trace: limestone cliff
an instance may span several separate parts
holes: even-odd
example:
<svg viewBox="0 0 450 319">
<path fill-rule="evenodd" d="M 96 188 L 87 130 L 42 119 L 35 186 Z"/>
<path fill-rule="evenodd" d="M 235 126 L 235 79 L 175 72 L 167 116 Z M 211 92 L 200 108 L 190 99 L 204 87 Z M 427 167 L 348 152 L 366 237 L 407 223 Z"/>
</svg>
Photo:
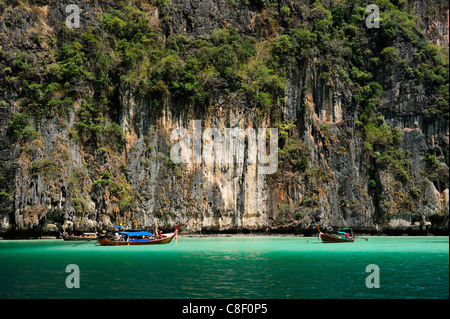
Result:
<svg viewBox="0 0 450 319">
<path fill-rule="evenodd" d="M 322 229 L 346 226 L 365 232 L 427 234 L 448 234 L 448 182 L 449 150 L 448 111 L 448 3 L 444 1 L 380 1 L 380 28 L 366 28 L 368 1 L 250 0 L 229 0 L 77 1 L 79 25 L 74 27 L 65 1 L 28 1 L 0 0 L 0 194 L 0 233 L 9 236 L 55 233 L 55 226 L 76 232 L 105 229 L 120 223 L 131 227 L 154 226 L 169 230 L 181 221 L 185 233 L 260 231 L 314 233 L 319 225 Z M 218 146 L 233 159 L 226 163 L 195 161 L 176 164 L 170 154 L 175 141 L 170 137 L 176 129 L 186 129 L 192 141 L 197 140 L 203 153 L 209 142 L 202 133 L 214 127 L 222 133 L 231 128 L 264 128 L 278 128 L 278 169 L 272 174 L 261 174 L 261 146 L 246 139 L 241 149 L 223 134 Z M 243 160 L 237 160 L 238 151 L 243 152 Z"/>
</svg>

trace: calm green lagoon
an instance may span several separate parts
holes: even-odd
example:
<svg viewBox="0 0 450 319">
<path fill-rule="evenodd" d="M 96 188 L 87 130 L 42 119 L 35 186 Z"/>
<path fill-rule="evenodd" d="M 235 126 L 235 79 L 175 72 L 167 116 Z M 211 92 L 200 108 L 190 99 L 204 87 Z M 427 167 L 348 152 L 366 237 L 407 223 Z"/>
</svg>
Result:
<svg viewBox="0 0 450 319">
<path fill-rule="evenodd" d="M 320 243 L 316 237 L 231 237 L 188 238 L 180 236 L 179 240 L 166 245 L 142 246 L 101 247 L 92 242 L 73 247 L 77 243 L 58 240 L 0 240 L 0 298 L 45 298 L 148 298 L 157 299 L 220 298 L 305 299 L 328 298 L 361 299 L 384 298 L 449 298 L 449 237 L 369 237 L 368 241 L 361 239 L 354 243 Z M 79 267 L 80 288 L 66 288 L 66 278 L 71 274 L 65 271 L 68 264 L 75 264 Z M 380 287 L 369 289 L 366 285 L 366 277 L 372 274 L 365 270 L 370 263 L 379 266 Z"/>
</svg>

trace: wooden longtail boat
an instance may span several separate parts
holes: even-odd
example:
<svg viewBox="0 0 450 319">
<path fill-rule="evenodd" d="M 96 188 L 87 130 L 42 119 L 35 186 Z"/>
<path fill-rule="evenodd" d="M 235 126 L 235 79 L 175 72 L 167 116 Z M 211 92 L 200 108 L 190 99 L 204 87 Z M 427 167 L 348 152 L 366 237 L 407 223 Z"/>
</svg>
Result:
<svg viewBox="0 0 450 319">
<path fill-rule="evenodd" d="M 98 238 L 96 233 L 84 233 L 80 236 L 70 236 L 62 234 L 60 235 L 63 237 L 64 241 L 88 241 L 93 240 Z"/>
<path fill-rule="evenodd" d="M 355 237 L 351 228 L 344 228 L 340 230 L 336 231 L 333 231 L 329 233 L 322 233 L 320 230 L 319 225 L 318 227 L 319 233 L 319 237 L 323 243 L 337 243 L 350 242 L 354 242 L 355 238 Z"/>
<path fill-rule="evenodd" d="M 101 238 L 97 241 L 100 246 L 114 246 L 137 245 L 146 245 L 163 244 L 167 244 L 171 242 L 173 238 L 177 235 L 179 230 L 181 226 L 181 222 L 173 233 L 162 234 L 160 239 L 145 238 L 153 234 L 146 232 L 121 232 L 119 233 L 126 236 L 128 240 L 118 240 Z"/>
</svg>

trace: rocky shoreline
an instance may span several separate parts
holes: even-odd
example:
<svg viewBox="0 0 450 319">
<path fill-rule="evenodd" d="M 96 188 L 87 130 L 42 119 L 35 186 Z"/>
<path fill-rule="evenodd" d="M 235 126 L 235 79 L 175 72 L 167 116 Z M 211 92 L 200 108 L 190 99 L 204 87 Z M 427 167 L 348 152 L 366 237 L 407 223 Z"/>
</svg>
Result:
<svg viewBox="0 0 450 319">
<path fill-rule="evenodd" d="M 292 234 L 260 233 L 241 233 L 231 234 L 224 233 L 220 234 L 180 234 L 179 237 L 182 238 L 219 238 L 242 237 L 282 237 L 306 237 L 304 238 L 318 237 L 313 235 L 296 234 Z M 362 233 L 355 236 L 360 237 L 415 237 L 426 236 L 430 237 L 445 236 L 449 236 L 449 233 L 443 234 L 434 234 L 430 233 L 424 234 L 410 234 L 406 233 L 392 234 L 386 234 L 382 233 L 378 234 L 366 234 Z M 5 238 L 0 236 L 0 241 L 7 240 L 51 240 L 62 239 L 61 237 L 55 236 L 28 237 L 9 238 Z"/>
<path fill-rule="evenodd" d="M 257 230 L 242 229 L 238 230 L 221 230 L 207 229 L 200 232 L 195 232 L 181 229 L 180 234 L 181 237 L 194 238 L 219 237 L 289 237 L 293 236 L 302 237 L 313 237 L 317 236 L 317 228 L 305 229 L 300 229 L 292 227 L 275 227 Z M 418 225 L 413 227 L 404 227 L 376 229 L 364 229 L 352 228 L 356 236 L 450 236 L 448 229 L 432 228 L 428 226 L 419 227 Z M 44 232 L 40 233 L 35 230 L 12 230 L 0 234 L 0 240 L 55 239 L 61 238 L 60 232 Z M 321 228 L 322 232 L 326 232 L 332 229 L 336 229 L 339 227 L 329 228 Z M 163 228 L 160 229 L 164 232 L 169 232 L 172 230 Z M 74 233 L 81 234 L 81 230 Z"/>
</svg>

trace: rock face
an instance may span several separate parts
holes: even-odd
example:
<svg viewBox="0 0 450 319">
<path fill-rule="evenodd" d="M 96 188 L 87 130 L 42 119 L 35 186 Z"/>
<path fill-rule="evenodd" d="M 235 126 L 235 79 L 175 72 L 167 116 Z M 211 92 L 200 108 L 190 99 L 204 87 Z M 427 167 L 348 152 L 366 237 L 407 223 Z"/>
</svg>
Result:
<svg viewBox="0 0 450 319">
<path fill-rule="evenodd" d="M 63 26 L 68 15 L 64 1 L 3 2 L 0 7 L 0 233 L 6 236 L 56 234 L 54 224 L 71 232 L 98 230 L 120 224 L 135 227 L 156 225 L 169 231 L 182 222 L 184 232 L 290 232 L 312 234 L 317 228 L 352 227 L 358 232 L 397 234 L 448 234 L 449 198 L 448 172 L 449 160 L 448 103 L 443 105 L 440 78 L 449 76 L 434 71 L 432 80 L 418 73 L 445 59 L 439 48 L 446 48 L 448 65 L 448 2 L 410 1 L 418 18 L 414 33 L 401 32 L 387 41 L 387 29 L 359 31 L 350 27 L 351 14 L 339 10 L 333 1 L 298 1 L 168 0 L 164 1 L 130 1 L 128 9 L 115 1 L 79 1 L 81 29 L 71 29 Z M 247 85 L 234 89 L 226 86 L 235 78 L 214 77 L 214 72 L 220 72 L 221 63 L 215 64 L 210 73 L 197 69 L 196 80 L 211 95 L 204 104 L 176 98 L 181 80 L 153 82 L 149 74 L 177 68 L 177 59 L 159 52 L 171 49 L 196 56 L 219 36 L 217 32 L 225 29 L 236 30 L 238 41 L 251 36 L 255 50 L 246 60 L 236 76 L 245 84 L 252 85 L 252 67 L 261 59 L 265 64 L 254 68 L 261 71 L 270 66 L 276 71 L 264 75 L 275 82 L 277 74 L 283 80 L 282 96 L 271 100 L 270 107 L 265 108 L 248 98 Z M 270 150 L 268 145 L 252 144 L 250 134 L 241 146 L 225 133 L 235 128 L 244 129 L 278 128 L 278 167 L 272 174 L 260 174 L 264 164 L 259 155 Z M 155 30 L 154 39 L 146 37 L 142 43 L 154 42 L 161 46 L 135 59 L 126 59 L 136 51 L 123 49 L 134 40 L 126 20 L 139 21 L 132 27 Z M 171 155 L 175 132 L 184 128 L 190 139 L 190 162 L 175 163 Z M 342 32 L 329 26 L 325 33 L 313 21 L 326 21 L 327 12 L 335 19 L 348 19 Z M 217 130 L 221 136 L 213 152 L 207 152 L 211 139 L 207 130 Z M 306 34 L 296 37 L 289 31 L 295 27 L 300 32 L 311 29 L 318 41 L 307 42 Z M 358 38 L 360 42 L 344 46 L 338 32 L 351 35 L 345 39 Z M 271 85 L 261 80 L 255 96 Z M 182 68 L 189 64 L 189 58 L 180 54 Z M 194 160 L 196 147 L 201 149 L 202 160 Z M 361 52 L 362 63 L 353 62 L 356 52 Z M 219 156 L 232 156 L 226 163 L 215 160 Z M 370 104 L 377 90 L 376 108 Z M 391 15 L 403 8 L 389 7 Z M 181 33 L 185 42 L 172 39 Z M 437 46 L 425 46 L 428 38 Z M 287 33 L 292 39 L 281 43 Z"/>
</svg>

